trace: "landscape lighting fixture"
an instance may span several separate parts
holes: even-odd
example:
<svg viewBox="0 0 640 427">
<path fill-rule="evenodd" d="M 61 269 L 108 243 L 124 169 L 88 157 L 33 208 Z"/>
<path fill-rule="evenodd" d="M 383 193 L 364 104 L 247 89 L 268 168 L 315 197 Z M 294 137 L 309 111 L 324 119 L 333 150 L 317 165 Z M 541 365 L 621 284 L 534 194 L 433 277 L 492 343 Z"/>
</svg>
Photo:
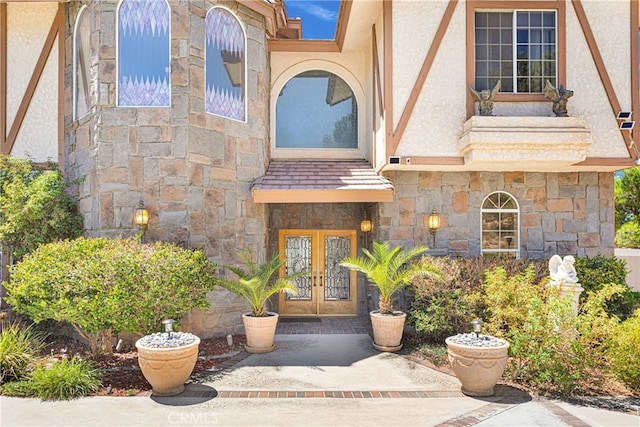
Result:
<svg viewBox="0 0 640 427">
<path fill-rule="evenodd" d="M 481 334 L 482 330 L 483 321 L 479 319 L 477 319 L 470 322 L 473 327 L 473 331 L 474 331 L 477 337 Z"/>
</svg>

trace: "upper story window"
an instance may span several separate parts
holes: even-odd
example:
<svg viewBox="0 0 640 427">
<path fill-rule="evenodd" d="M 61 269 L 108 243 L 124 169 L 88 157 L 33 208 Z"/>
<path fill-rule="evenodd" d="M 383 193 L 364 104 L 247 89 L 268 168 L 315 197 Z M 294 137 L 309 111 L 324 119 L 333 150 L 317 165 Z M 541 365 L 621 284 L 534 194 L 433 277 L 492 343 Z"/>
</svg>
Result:
<svg viewBox="0 0 640 427">
<path fill-rule="evenodd" d="M 557 17 L 556 11 L 541 10 L 537 11 L 517 10 L 510 12 L 475 11 L 475 90 L 492 89 L 498 80 L 501 80 L 501 93 L 542 93 L 547 79 L 552 85 L 557 86 L 558 63 L 557 44 Z"/>
<path fill-rule="evenodd" d="M 347 83 L 340 77 L 330 72 L 322 70 L 312 70 L 303 72 L 288 80 L 280 92 L 276 104 L 276 148 L 307 148 L 358 149 L 358 115 L 356 99 L 353 91 Z"/>
<path fill-rule="evenodd" d="M 484 256 L 507 255 L 505 256 L 519 257 L 519 249 L 520 245 L 519 232 L 519 207 L 515 198 L 506 192 L 497 191 L 487 196 L 483 202 L 481 211 L 482 243 L 481 241 L 482 255 Z"/>
<path fill-rule="evenodd" d="M 118 20 L 118 106 L 127 106 L 140 107 L 155 106 L 166 107 L 170 106 L 170 9 L 166 0 L 122 0 L 119 5 L 117 16 Z"/>
<path fill-rule="evenodd" d="M 84 117 L 90 110 L 90 92 L 89 79 L 91 58 L 90 57 L 90 14 L 86 6 L 83 6 L 79 12 L 74 30 L 73 44 L 73 120 Z"/>
<path fill-rule="evenodd" d="M 245 87 L 245 62 L 246 40 L 243 28 L 234 15 L 224 8 L 214 7 L 207 12 L 205 25 L 206 49 L 205 53 L 206 87 L 205 108 L 206 112 L 241 121 L 245 121 L 246 116 Z"/>
</svg>

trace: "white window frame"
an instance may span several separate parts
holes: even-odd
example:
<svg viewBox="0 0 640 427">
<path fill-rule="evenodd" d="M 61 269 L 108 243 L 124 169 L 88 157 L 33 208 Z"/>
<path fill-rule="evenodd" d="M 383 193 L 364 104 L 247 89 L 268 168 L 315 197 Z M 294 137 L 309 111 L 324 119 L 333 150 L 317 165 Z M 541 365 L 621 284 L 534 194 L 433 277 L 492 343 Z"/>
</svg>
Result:
<svg viewBox="0 0 640 427">
<path fill-rule="evenodd" d="M 337 63 L 321 60 L 308 60 L 293 65 L 281 73 L 275 80 L 271 88 L 270 103 L 270 139 L 271 157 L 275 159 L 361 159 L 366 158 L 365 135 L 366 116 L 365 107 L 365 94 L 362 86 L 356 77 L 348 70 Z M 276 148 L 276 107 L 280 92 L 289 80 L 304 72 L 314 70 L 320 70 L 332 73 L 341 78 L 347 83 L 353 92 L 358 110 L 357 126 L 358 136 L 358 148 L 354 149 L 301 148 Z"/>
<path fill-rule="evenodd" d="M 515 258 L 520 258 L 521 229 L 520 224 L 520 207 L 516 198 L 511 194 L 505 191 L 494 191 L 486 196 L 482 201 L 480 219 L 480 239 L 481 255 L 490 254 L 510 254 L 515 253 Z M 507 248 L 507 249 L 500 248 L 496 249 L 484 249 L 484 213 L 516 213 L 516 220 L 517 222 L 515 231 L 517 235 L 515 244 L 512 249 Z M 513 200 L 516 206 L 516 209 L 485 208 L 485 204 L 490 197 L 498 193 L 506 196 Z"/>
</svg>

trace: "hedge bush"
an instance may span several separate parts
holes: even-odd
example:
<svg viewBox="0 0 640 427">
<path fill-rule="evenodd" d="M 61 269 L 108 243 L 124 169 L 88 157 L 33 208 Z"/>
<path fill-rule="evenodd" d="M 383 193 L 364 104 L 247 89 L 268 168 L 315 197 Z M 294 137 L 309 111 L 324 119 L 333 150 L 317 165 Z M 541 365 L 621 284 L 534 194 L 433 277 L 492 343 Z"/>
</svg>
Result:
<svg viewBox="0 0 640 427">
<path fill-rule="evenodd" d="M 442 341 L 448 336 L 460 333 L 469 332 L 469 323 L 473 318 L 485 318 L 486 303 L 482 293 L 482 287 L 485 272 L 501 265 L 509 275 L 516 275 L 523 272 L 527 267 L 531 266 L 535 281 L 541 281 L 548 273 L 547 261 L 541 260 L 528 261 L 519 259 L 494 257 L 464 258 L 432 257 L 425 257 L 422 259 L 437 267 L 441 272 L 441 279 L 420 278 L 413 281 L 414 299 L 408 311 L 409 315 L 409 321 L 414 324 L 420 340 L 433 343 Z"/>
<path fill-rule="evenodd" d="M 502 267 L 486 272 L 485 293 L 488 307 L 485 325 L 487 332 L 507 340 L 510 344 L 510 356 L 506 373 L 512 380 L 540 390 L 570 394 L 599 383 L 600 377 L 593 374 L 599 370 L 606 370 L 605 357 L 606 347 L 604 343 L 613 331 L 618 320 L 607 315 L 604 307 L 606 302 L 624 290 L 621 285 L 606 285 L 597 291 L 591 291 L 578 317 L 574 314 L 570 297 L 561 297 L 558 288 L 535 283 L 532 268 L 516 276 L 508 276 Z"/>
<path fill-rule="evenodd" d="M 579 281 L 585 291 L 580 298 L 583 303 L 589 291 L 597 291 L 610 283 L 621 285 L 624 287 L 622 292 L 618 295 L 613 296 L 611 300 L 606 303 L 606 310 L 609 315 L 613 315 L 623 320 L 629 317 L 640 302 L 640 293 L 632 291 L 626 284 L 627 269 L 626 265 L 626 261 L 613 257 L 607 257 L 599 254 L 593 257 L 577 257 L 574 265 L 576 270 Z"/>
<path fill-rule="evenodd" d="M 59 240 L 76 238 L 82 234 L 82 218 L 77 212 L 77 205 L 67 190 L 77 182 L 67 181 L 53 162 L 44 167 L 36 165 L 32 160 L 20 159 L 5 155 L 0 155 L 0 225 L 0 243 L 4 245 L 12 256 L 14 261 L 18 261 L 31 252 L 39 245 Z"/>
<path fill-rule="evenodd" d="M 214 267 L 207 259 L 203 252 L 186 250 L 169 243 L 142 244 L 136 240 L 96 238 L 81 238 L 71 241 L 62 241 L 41 246 L 10 269 L 12 279 L 6 286 L 8 293 L 7 301 L 12 305 L 16 312 L 26 314 L 36 322 L 48 319 L 67 321 L 89 342 L 93 353 L 111 352 L 111 337 L 114 332 L 137 332 L 148 333 L 157 331 L 162 318 L 177 318 L 195 308 L 205 308 L 209 306 L 206 293 L 213 289 L 215 282 Z"/>
<path fill-rule="evenodd" d="M 633 316 L 618 325 L 614 332 L 610 337 L 608 357 L 611 364 L 612 371 L 616 377 L 634 391 L 640 393 L 640 310 L 637 310 Z"/>
</svg>

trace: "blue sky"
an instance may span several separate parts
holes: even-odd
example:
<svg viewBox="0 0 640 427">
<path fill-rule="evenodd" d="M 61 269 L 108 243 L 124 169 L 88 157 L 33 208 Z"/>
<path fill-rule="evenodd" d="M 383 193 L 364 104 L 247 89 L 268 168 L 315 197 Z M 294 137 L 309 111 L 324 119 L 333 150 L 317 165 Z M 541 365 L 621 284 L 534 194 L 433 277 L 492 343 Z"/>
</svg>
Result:
<svg viewBox="0 0 640 427">
<path fill-rule="evenodd" d="M 336 26 L 336 22 L 340 5 L 340 0 L 284 0 L 289 18 L 296 18 L 298 17 L 302 19 L 302 39 L 334 39 Z"/>
</svg>

